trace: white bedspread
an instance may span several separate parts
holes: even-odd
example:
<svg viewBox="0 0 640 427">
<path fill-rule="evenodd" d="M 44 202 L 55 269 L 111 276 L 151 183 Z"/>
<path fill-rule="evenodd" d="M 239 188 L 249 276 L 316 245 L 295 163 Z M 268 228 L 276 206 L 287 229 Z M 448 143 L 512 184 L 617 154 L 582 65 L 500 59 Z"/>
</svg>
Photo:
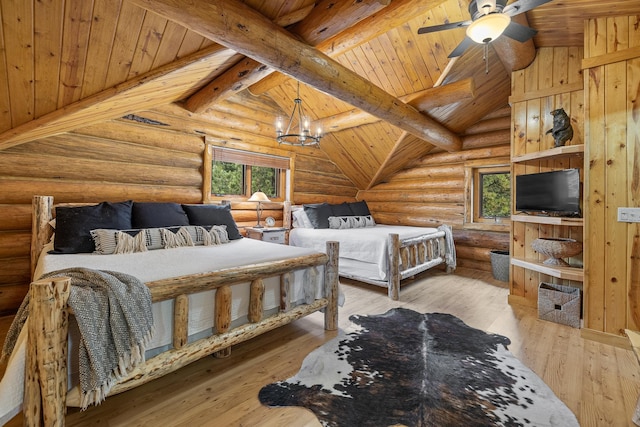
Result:
<svg viewBox="0 0 640 427">
<path fill-rule="evenodd" d="M 354 269 L 359 268 L 357 275 L 363 276 L 362 272 L 369 270 L 378 276 L 369 278 L 380 280 L 386 280 L 387 272 L 387 236 L 391 233 L 396 233 L 402 239 L 438 232 L 437 228 L 377 224 L 373 227 L 346 229 L 323 229 L 295 228 L 290 231 L 289 240 L 290 245 L 308 248 L 318 251 L 325 251 L 327 241 L 338 241 L 340 245 L 340 272 L 352 264 Z M 344 263 L 343 260 L 350 260 Z"/>
<path fill-rule="evenodd" d="M 219 269 L 273 261 L 325 251 L 274 244 L 245 238 L 217 246 L 201 246 L 149 251 L 141 253 L 110 255 L 88 254 L 56 255 L 47 254 L 53 245 L 46 246 L 40 258 L 34 277 L 60 269 L 79 266 L 95 269 L 118 271 L 130 274 L 145 282 L 219 270 Z M 27 339 L 25 326 L 9 361 L 6 373 L 0 382 L 0 425 L 3 425 L 20 412 L 24 387 L 25 348 Z M 209 333 L 214 324 L 214 308 L 215 290 L 189 295 L 189 335 L 194 339 Z M 153 303 L 155 334 L 148 348 L 148 357 L 171 345 L 172 341 L 173 301 Z M 304 281 L 305 270 L 295 271 L 290 301 L 295 304 L 305 301 L 305 295 L 323 297 L 322 279 L 324 270 L 319 266 L 315 283 Z M 242 323 L 248 312 L 250 283 L 233 286 L 232 319 Z M 279 277 L 264 279 L 265 288 L 264 303 L 265 311 L 279 307 Z M 75 375 L 70 367 L 70 376 Z M 70 385 L 76 381 L 70 378 Z"/>
</svg>

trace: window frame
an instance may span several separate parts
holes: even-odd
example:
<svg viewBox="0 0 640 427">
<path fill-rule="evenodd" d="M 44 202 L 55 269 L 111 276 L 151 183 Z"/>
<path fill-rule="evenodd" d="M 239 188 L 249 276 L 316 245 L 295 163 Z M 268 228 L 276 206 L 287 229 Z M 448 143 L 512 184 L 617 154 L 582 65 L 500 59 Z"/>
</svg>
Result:
<svg viewBox="0 0 640 427">
<path fill-rule="evenodd" d="M 512 173 L 510 159 L 505 157 L 500 158 L 486 159 L 465 162 L 465 211 L 464 228 L 494 231 L 507 231 L 510 226 L 510 217 L 500 218 L 498 221 L 479 217 L 480 205 L 481 205 L 480 194 L 481 192 L 479 182 L 480 176 L 484 173 L 509 173 L 511 179 Z M 510 197 L 510 207 L 512 211 L 512 197 Z"/>
<path fill-rule="evenodd" d="M 279 171 L 276 181 L 278 196 L 269 198 L 274 202 L 283 202 L 290 199 L 288 194 L 291 187 L 291 172 L 293 161 L 287 152 L 277 153 L 261 153 L 239 148 L 224 147 L 207 142 L 206 148 L 204 152 L 203 167 L 204 171 L 203 176 L 203 183 L 202 196 L 203 202 L 215 202 L 231 200 L 246 200 L 251 197 L 251 166 L 273 167 Z M 244 181 L 243 188 L 244 194 L 238 195 L 228 195 L 216 196 L 211 193 L 212 168 L 210 166 L 214 160 L 214 152 L 220 152 L 223 151 L 233 152 L 234 161 L 232 163 L 243 164 Z M 281 164 L 284 162 L 289 166 L 285 169 L 276 167 L 269 164 L 270 159 Z M 242 160 L 244 154 L 251 164 L 242 163 L 238 163 L 237 160 Z M 261 156 L 265 159 L 265 164 L 259 165 Z"/>
</svg>

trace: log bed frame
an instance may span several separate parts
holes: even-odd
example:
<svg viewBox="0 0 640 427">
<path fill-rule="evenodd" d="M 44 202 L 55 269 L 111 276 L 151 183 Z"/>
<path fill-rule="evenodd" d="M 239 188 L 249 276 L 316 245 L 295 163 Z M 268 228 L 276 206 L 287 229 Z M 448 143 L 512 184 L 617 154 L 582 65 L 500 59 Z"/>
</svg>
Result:
<svg viewBox="0 0 640 427">
<path fill-rule="evenodd" d="M 146 283 L 151 292 L 153 302 L 174 299 L 173 348 L 150 359 L 137 367 L 111 389 L 109 395 L 120 393 L 176 370 L 207 355 L 229 356 L 232 345 L 242 342 L 324 308 L 324 326 L 326 330 L 336 330 L 338 323 L 338 242 L 327 242 L 327 254 L 315 254 L 278 261 L 224 269 L 215 272 L 197 274 Z M 67 304 L 70 288 L 70 278 L 55 278 L 33 281 L 30 287 L 31 300 L 25 375 L 25 389 L 23 406 L 24 426 L 65 426 L 66 406 L 80 406 L 79 386 L 67 392 L 67 339 L 69 308 Z M 188 294 L 215 289 L 215 326 L 217 334 L 187 344 Z M 292 271 L 319 265 L 324 265 L 325 297 L 292 308 L 287 297 Z M 50 240 L 52 232 L 49 222 L 54 216 L 53 196 L 35 196 L 33 200 L 32 239 L 31 257 L 33 274 L 35 264 L 44 245 Z M 250 282 L 249 323 L 230 329 L 232 291 L 235 284 Z M 264 277 L 280 276 L 280 311 L 276 314 L 263 318 Z M 77 206 L 86 204 L 61 204 L 58 206 Z"/>
<path fill-rule="evenodd" d="M 340 276 L 350 279 L 387 288 L 389 297 L 393 300 L 399 300 L 401 280 L 411 278 L 420 273 L 442 264 L 446 264 L 446 239 L 444 231 L 439 230 L 434 233 L 401 240 L 398 234 L 390 233 L 387 237 L 387 280 L 381 280 L 339 272 Z M 292 214 L 293 208 L 289 205 L 285 205 L 285 218 L 289 218 L 292 224 Z M 449 273 L 454 269 L 447 265 L 445 272 Z"/>
</svg>

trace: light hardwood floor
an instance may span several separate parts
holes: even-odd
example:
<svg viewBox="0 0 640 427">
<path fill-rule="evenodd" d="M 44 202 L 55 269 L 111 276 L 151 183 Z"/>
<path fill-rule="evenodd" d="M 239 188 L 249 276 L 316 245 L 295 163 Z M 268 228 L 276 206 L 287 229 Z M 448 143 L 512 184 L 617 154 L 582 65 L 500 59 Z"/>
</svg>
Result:
<svg viewBox="0 0 640 427">
<path fill-rule="evenodd" d="M 505 284 L 494 280 L 489 273 L 472 270 L 458 269 L 455 274 L 447 275 L 440 272 L 427 272 L 403 287 L 400 301 L 390 301 L 382 288 L 342 281 L 347 303 L 340 310 L 340 327 L 347 327 L 350 314 L 379 314 L 395 307 L 404 307 L 421 312 L 443 312 L 455 315 L 471 326 L 490 332 L 501 334 L 511 338 L 510 350 L 543 379 L 577 416 L 581 426 L 632 426 L 631 419 L 640 390 L 640 368 L 632 351 L 581 339 L 580 330 L 537 319 L 537 310 L 507 304 L 508 289 Z M 69 408 L 67 426 L 316 426 L 320 425 L 310 412 L 297 408 L 268 408 L 261 405 L 257 397 L 260 388 L 266 384 L 292 376 L 299 368 L 304 357 L 311 351 L 333 337 L 335 333 L 323 331 L 322 314 L 315 314 L 233 348 L 231 357 L 224 359 L 206 358 L 167 376 L 128 392 L 108 398 L 105 402 L 84 412 Z M 10 421 L 8 427 L 23 425 L 19 416 Z M 7 321 L 0 323 L 0 338 L 5 334 Z"/>
</svg>

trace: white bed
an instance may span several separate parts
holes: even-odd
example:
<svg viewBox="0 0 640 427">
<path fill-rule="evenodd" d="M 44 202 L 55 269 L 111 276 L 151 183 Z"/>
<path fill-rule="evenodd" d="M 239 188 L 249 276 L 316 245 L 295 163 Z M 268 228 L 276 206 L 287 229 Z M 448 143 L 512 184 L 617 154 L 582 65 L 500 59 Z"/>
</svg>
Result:
<svg viewBox="0 0 640 427">
<path fill-rule="evenodd" d="M 328 241 L 337 241 L 340 245 L 339 272 L 341 276 L 388 288 L 389 297 L 398 300 L 400 281 L 441 264 L 445 264 L 448 272 L 455 269 L 455 249 L 449 226 L 433 228 L 377 224 L 372 227 L 340 229 L 293 228 L 290 232 L 289 245 L 321 251 Z"/>
<path fill-rule="evenodd" d="M 230 346 L 321 309 L 325 310 L 325 329 L 337 328 L 337 244 L 320 252 L 310 249 L 273 244 L 245 238 L 214 246 L 192 246 L 135 253 L 103 255 L 93 253 L 56 255 L 48 254 L 51 244 L 44 245 L 34 274 L 35 278 L 50 272 L 72 267 L 117 271 L 137 277 L 151 289 L 155 333 L 147 349 L 147 362 L 139 366 L 112 388 L 112 394 L 127 390 L 158 377 L 211 353 L 229 350 Z M 47 349 L 49 362 L 33 362 L 31 353 L 51 341 L 39 336 L 42 329 L 31 321 L 23 328 L 0 385 L 0 426 L 20 412 L 23 401 L 23 390 L 37 388 L 37 402 L 24 400 L 25 425 L 35 425 L 60 418 L 65 406 L 78 406 L 74 352 Z M 49 221 L 42 211 L 53 206 L 51 198 L 34 199 L 34 234 Z M 34 280 L 31 285 L 32 305 L 34 289 L 44 289 L 52 295 L 51 301 L 58 298 L 60 284 L 50 279 Z M 59 316 L 63 324 L 53 329 L 64 329 L 60 338 L 72 350 L 78 337 L 74 336 L 72 324 L 64 314 Z M 231 322 L 226 331 L 216 330 L 217 309 L 225 312 Z M 65 386 L 55 387 L 63 390 L 51 397 L 52 379 L 61 376 L 58 370 L 64 372 Z M 215 293 L 225 287 L 232 296 L 230 302 L 220 304 Z M 65 302 L 53 302 L 54 308 L 44 308 L 43 313 L 52 313 L 51 320 L 57 316 L 52 310 L 68 310 Z M 184 297 L 180 304 L 189 308 L 187 319 L 178 319 L 178 297 Z M 185 329 L 186 335 L 183 340 L 177 335 Z M 32 369 L 45 370 L 35 375 Z M 256 283 L 261 292 L 254 292 Z M 52 367 L 57 372 L 46 371 Z"/>
</svg>

